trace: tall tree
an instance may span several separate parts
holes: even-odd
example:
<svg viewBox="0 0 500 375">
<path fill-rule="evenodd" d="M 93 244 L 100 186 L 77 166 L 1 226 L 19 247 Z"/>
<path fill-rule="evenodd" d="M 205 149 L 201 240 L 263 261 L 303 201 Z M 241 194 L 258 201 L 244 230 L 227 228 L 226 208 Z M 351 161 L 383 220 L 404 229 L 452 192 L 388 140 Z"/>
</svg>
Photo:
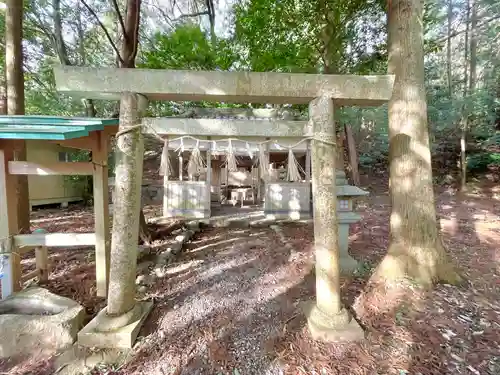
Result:
<svg viewBox="0 0 500 375">
<path fill-rule="evenodd" d="M 61 10 L 61 0 L 52 0 L 53 31 L 53 38 L 52 38 L 60 63 L 64 65 L 73 65 L 69 57 L 65 41 L 64 42 L 63 32 Z M 84 66 L 86 63 L 86 55 L 84 45 L 84 38 L 81 19 L 81 11 L 79 11 L 77 15 L 77 32 L 80 56 L 80 63 Z M 96 109 L 93 100 L 89 99 L 84 99 L 83 101 L 85 108 L 86 117 L 96 117 Z M 80 4 L 78 3 L 77 7 L 80 8 Z"/>
<path fill-rule="evenodd" d="M 123 20 L 122 16 L 115 0 L 113 3 L 115 4 L 115 11 L 122 27 L 123 37 L 122 47 L 118 58 L 120 68 L 136 68 L 135 62 L 139 45 L 139 32 L 140 18 L 141 0 L 128 0 L 127 3 L 126 13 Z M 141 207 L 139 218 L 139 236 L 143 242 L 149 243 L 151 240 L 151 235 L 149 230 L 147 224 L 143 210 Z"/>
<path fill-rule="evenodd" d="M 470 0 L 469 8 L 467 9 L 467 24 L 469 19 L 469 10 L 470 8 L 470 27 L 467 25 L 468 31 L 466 41 L 465 50 L 469 49 L 470 58 L 465 60 L 465 65 L 469 64 L 469 75 L 467 80 L 467 73 L 465 75 L 464 80 L 464 98 L 467 102 L 468 97 L 473 97 L 475 92 L 477 77 L 477 56 L 478 32 L 477 28 L 478 22 L 478 0 Z M 461 134 L 461 184 L 460 188 L 462 192 L 466 190 L 467 164 L 466 155 L 467 137 L 472 119 L 470 115 L 470 110 L 466 110 L 464 116 L 464 123 Z M 470 43 L 467 47 L 467 41 L 470 37 Z"/>
<path fill-rule="evenodd" d="M 435 207 L 427 117 L 426 93 L 424 83 L 423 24 L 423 10 L 424 0 L 390 0 L 388 6 L 388 73 L 396 76 L 393 94 L 389 104 L 390 190 L 392 209 L 390 220 L 390 242 L 387 254 L 378 267 L 373 276 L 374 280 L 396 280 L 404 278 L 410 278 L 422 284 L 429 286 L 438 281 L 456 282 L 461 278 L 453 267 L 442 243 L 438 230 Z"/>
<path fill-rule="evenodd" d="M 107 311 L 109 315 L 119 316 L 133 309 L 135 305 L 135 295 L 134 280 L 136 276 L 136 263 L 137 259 L 136 250 L 138 233 L 140 222 L 144 217 L 140 205 L 140 189 L 142 176 L 144 141 L 141 129 L 136 127 L 147 104 L 146 98 L 139 94 L 133 93 L 122 93 L 119 130 L 117 134 L 115 153 L 115 161 L 116 181 L 114 207 L 109 290 Z M 112 1 L 123 33 L 122 45 L 118 56 L 121 68 L 135 68 L 135 60 L 139 43 L 139 35 L 141 0 L 127 0 L 124 17 L 121 12 L 116 1 Z"/>
<path fill-rule="evenodd" d="M 451 101 L 453 93 L 452 76 L 452 58 L 451 39 L 452 41 L 451 35 L 452 31 L 453 11 L 453 4 L 452 0 L 448 0 L 447 24 L 447 72 L 448 94 Z"/>
<path fill-rule="evenodd" d="M 25 103 L 24 86 L 23 57 L 22 42 L 23 36 L 22 32 L 23 18 L 23 1 L 17 0 L 6 0 L 5 23 L 5 49 L 7 100 L 7 113 L 10 115 L 23 115 Z M 25 233 L 30 231 L 30 212 L 29 199 L 28 180 L 27 176 L 17 176 L 18 212 L 18 228 L 21 233 Z M 16 154 L 17 159 L 22 160 L 26 160 L 26 142 L 22 140 L 15 142 Z"/>
<path fill-rule="evenodd" d="M 469 31 L 470 27 L 469 22 L 470 20 L 471 0 L 467 0 L 466 3 L 465 36 L 464 49 L 464 61 L 463 94 L 462 116 L 461 120 L 460 153 L 460 167 L 461 171 L 460 176 L 461 177 L 460 184 L 460 190 L 465 192 L 466 188 L 467 169 L 466 150 L 466 141 L 469 118 L 467 112 L 467 106 L 466 104 L 469 91 L 469 57 Z"/>
<path fill-rule="evenodd" d="M 0 74 L 0 115 L 6 115 L 7 113 L 7 101 L 6 88 L 5 75 L 3 69 Z"/>
<path fill-rule="evenodd" d="M 84 7 L 97 22 L 104 33 L 110 45 L 116 53 L 116 59 L 118 67 L 125 68 L 136 68 L 135 61 L 138 53 L 141 9 L 142 0 L 128 0 L 126 4 L 125 13 L 124 17 L 116 0 L 111 1 L 116 16 L 119 29 L 118 34 L 122 34 L 122 44 L 121 49 L 118 48 L 105 25 L 100 20 L 97 14 L 88 4 L 85 0 L 79 0 Z M 143 242 L 148 243 L 151 241 L 151 234 L 148 227 L 143 210 L 141 208 L 140 213 L 140 227 L 139 236 Z M 119 117 L 119 105 L 117 109 L 111 117 Z"/>
</svg>

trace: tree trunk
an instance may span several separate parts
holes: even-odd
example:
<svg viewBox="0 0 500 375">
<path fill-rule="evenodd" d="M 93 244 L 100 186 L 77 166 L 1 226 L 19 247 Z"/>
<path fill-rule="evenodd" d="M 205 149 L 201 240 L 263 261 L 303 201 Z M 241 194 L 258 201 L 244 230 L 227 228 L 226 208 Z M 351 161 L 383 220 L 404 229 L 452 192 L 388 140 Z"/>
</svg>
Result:
<svg viewBox="0 0 500 375">
<path fill-rule="evenodd" d="M 141 0 L 128 0 L 127 3 L 125 19 L 125 27 L 121 53 L 121 58 L 122 62 L 120 65 L 121 68 L 135 68 L 135 61 L 138 47 L 140 11 L 141 4 Z"/>
<path fill-rule="evenodd" d="M 470 46 L 469 73 L 468 92 L 465 92 L 464 97 L 469 97 L 474 94 L 476 85 L 477 77 L 477 28 L 478 20 L 477 11 L 478 5 L 477 0 L 471 0 L 470 11 L 471 9 L 470 26 L 469 36 L 470 38 Z M 461 190 L 462 192 L 466 191 L 467 163 L 466 156 L 467 135 L 469 131 L 470 125 L 473 120 L 470 110 L 472 109 L 469 105 L 465 115 L 465 119 L 461 139 L 461 164 L 462 168 L 461 181 Z M 465 82 L 467 82 L 467 75 L 465 75 Z"/>
<path fill-rule="evenodd" d="M 467 106 L 465 102 L 468 98 L 468 87 L 469 83 L 468 72 L 469 59 L 468 61 L 469 43 L 469 24 L 471 7 L 470 6 L 470 0 L 466 1 L 466 20 L 465 24 L 466 28 L 465 32 L 464 55 L 464 63 L 463 96 L 464 104 L 462 108 L 461 130 L 460 145 L 460 164 L 461 172 L 460 191 L 465 192 L 466 188 L 467 169 L 466 154 L 466 143 L 468 124 L 469 119 Z"/>
<path fill-rule="evenodd" d="M 6 49 L 5 53 L 6 69 L 7 103 L 7 113 L 10 115 L 24 115 L 25 107 L 23 61 L 22 40 L 23 36 L 22 32 L 23 16 L 23 2 L 18 0 L 7 0 L 5 14 L 5 41 Z M 28 176 L 17 176 L 18 212 L 18 228 L 21 233 L 29 233 L 30 229 L 30 212 L 28 182 Z M 26 143 L 23 139 L 16 142 L 16 160 L 26 160 Z"/>
<path fill-rule="evenodd" d="M 114 208 L 111 259 L 110 282 L 107 311 L 108 315 L 117 316 L 124 314 L 133 309 L 135 305 L 135 286 L 137 254 L 137 240 L 145 224 L 145 219 L 141 207 L 141 186 L 143 162 L 144 144 L 143 135 L 140 128 L 135 128 L 144 112 L 147 101 L 142 95 L 131 93 L 123 93 L 120 103 L 120 112 L 119 131 L 117 135 L 115 157 L 116 163 L 115 168 L 116 174 L 115 181 Z M 128 0 L 124 23 L 124 37 L 120 55 L 121 67 L 126 68 L 134 68 L 137 51 L 141 0 Z"/>
<path fill-rule="evenodd" d="M 140 189 L 141 185 L 144 147 L 143 136 L 140 128 L 133 128 L 138 122 L 146 104 L 146 99 L 139 94 L 123 93 L 121 101 L 119 132 L 129 131 L 117 137 L 116 154 L 116 163 L 115 167 L 116 175 L 115 179 L 116 183 L 113 203 L 114 207 L 111 255 L 110 280 L 107 311 L 109 315 L 119 316 L 131 310 L 135 304 L 135 287 L 137 255 L 137 241 L 139 233 L 140 207 Z"/>
<path fill-rule="evenodd" d="M 451 101 L 453 95 L 452 72 L 452 62 L 451 55 L 452 57 L 451 44 L 451 39 L 453 15 L 453 4 L 452 0 L 448 0 L 447 28 L 447 72 L 448 90 L 448 94 Z"/>
<path fill-rule="evenodd" d="M 1 72 L 0 77 L 0 115 L 7 115 L 7 102 L 6 85 L 5 76 L 4 72 Z"/>
<path fill-rule="evenodd" d="M 57 52 L 58 57 L 61 64 L 71 66 L 72 64 L 69 58 L 66 46 L 63 36 L 61 10 L 61 0 L 52 0 L 53 16 L 53 28 L 55 48 Z M 81 22 L 81 15 L 80 2 L 77 2 L 77 6 L 78 10 L 77 15 L 77 30 L 81 62 L 81 66 L 85 66 L 86 62 L 84 44 L 84 39 L 83 30 Z M 88 117 L 96 117 L 97 113 L 92 99 L 84 99 L 83 102 L 85 109 L 85 115 Z"/>
<path fill-rule="evenodd" d="M 456 273 L 444 248 L 438 231 L 433 188 L 431 161 L 427 120 L 427 108 L 424 81 L 423 30 L 423 0 L 393 0 L 389 2 L 388 15 L 388 47 L 389 53 L 388 72 L 395 75 L 395 82 L 393 94 L 389 106 L 390 178 L 389 182 L 392 208 L 390 220 L 390 240 L 388 253 L 377 268 L 373 276 L 374 280 L 393 281 L 409 278 L 425 286 L 430 286 L 437 281 L 456 282 L 460 280 L 460 276 Z"/>
<path fill-rule="evenodd" d="M 121 59 L 120 68 L 135 68 L 135 60 L 137 53 L 139 33 L 139 23 L 141 0 L 129 0 L 127 6 L 124 35 L 121 53 Z M 142 207 L 140 213 L 140 222 L 139 238 L 144 243 L 150 243 L 151 239 L 151 235 Z"/>
<path fill-rule="evenodd" d="M 209 19 L 210 29 L 211 44 L 215 51 L 217 39 L 215 31 L 215 11 L 214 4 L 213 0 L 205 0 Z"/>
<path fill-rule="evenodd" d="M 85 67 L 86 63 L 85 37 L 82 22 L 82 11 L 80 2 L 77 2 L 77 23 L 78 47 L 80 58 L 80 65 Z M 85 108 L 85 113 L 87 117 L 96 117 L 97 113 L 93 99 L 83 99 L 83 103 Z"/>
<path fill-rule="evenodd" d="M 477 12 L 478 8 L 478 4 L 477 0 L 472 0 L 471 7 L 470 42 L 470 56 L 469 79 L 469 94 L 473 94 L 476 86 L 477 76 L 477 43 L 477 31 L 478 17 Z"/>
</svg>

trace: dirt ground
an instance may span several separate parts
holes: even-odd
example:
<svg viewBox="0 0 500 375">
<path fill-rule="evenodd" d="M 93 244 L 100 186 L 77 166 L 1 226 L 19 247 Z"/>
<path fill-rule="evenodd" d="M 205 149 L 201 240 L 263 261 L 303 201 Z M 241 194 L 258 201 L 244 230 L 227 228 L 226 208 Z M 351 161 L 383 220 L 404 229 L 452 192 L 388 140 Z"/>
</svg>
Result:
<svg viewBox="0 0 500 375">
<path fill-rule="evenodd" d="M 481 187 L 469 195 L 460 197 L 448 191 L 442 191 L 437 198 L 444 243 L 468 283 L 461 287 L 438 285 L 432 292 L 424 292 L 409 284 L 382 291 L 365 289 L 370 273 L 383 256 L 388 242 L 389 201 L 383 186 L 372 190 L 372 195 L 357 206 L 363 220 L 351 228 L 350 254 L 362 264 L 357 274 L 342 281 L 343 296 L 346 304 L 367 332 L 367 339 L 361 343 L 345 345 L 320 344 L 309 339 L 300 303 L 314 298 L 312 225 L 286 225 L 283 230 L 293 248 L 285 247 L 272 229 L 211 229 L 202 231 L 195 236 L 184 253 L 166 268 L 163 276 L 139 297 L 155 301 L 155 306 L 142 330 L 130 361 L 92 369 L 92 374 L 226 374 L 230 375 L 299 374 L 410 374 L 414 375 L 447 374 L 500 375 L 500 192 L 491 185 Z M 94 256 L 91 249 L 51 251 L 53 270 L 46 288 L 80 302 L 91 317 L 105 305 L 105 301 L 95 296 Z M 91 231 L 92 212 L 74 205 L 66 210 L 34 211 L 33 224 L 51 231 Z M 0 372 L 11 374 L 54 374 L 54 358 L 27 358 L 0 361 Z M 26 270 L 34 267 L 33 254 L 22 259 Z"/>
</svg>

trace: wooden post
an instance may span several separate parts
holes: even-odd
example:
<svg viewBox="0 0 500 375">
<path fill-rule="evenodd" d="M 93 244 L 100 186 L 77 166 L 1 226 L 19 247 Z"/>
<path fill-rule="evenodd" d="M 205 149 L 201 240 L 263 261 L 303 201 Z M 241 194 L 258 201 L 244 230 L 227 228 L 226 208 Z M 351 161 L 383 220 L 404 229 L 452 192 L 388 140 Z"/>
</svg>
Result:
<svg viewBox="0 0 500 375">
<path fill-rule="evenodd" d="M 259 205 L 262 200 L 262 196 L 261 177 L 261 169 L 260 165 L 261 161 L 259 159 L 259 164 L 257 168 L 257 200 Z"/>
<path fill-rule="evenodd" d="M 311 142 L 309 139 L 306 143 L 306 148 L 305 167 L 305 179 L 307 183 L 310 183 L 311 181 Z"/>
<path fill-rule="evenodd" d="M 35 248 L 36 267 L 37 275 L 39 279 L 40 282 L 44 282 L 48 281 L 49 274 L 48 261 L 48 251 L 47 247 L 43 246 Z"/>
<path fill-rule="evenodd" d="M 106 298 L 109 281 L 110 257 L 109 199 L 108 174 L 108 137 L 101 131 L 93 133 L 92 161 L 93 167 L 93 192 L 94 206 L 95 228 L 96 241 L 95 248 L 96 276 L 97 296 Z"/>
<path fill-rule="evenodd" d="M 163 179 L 163 217 L 166 217 L 168 214 L 168 204 L 169 206 L 168 197 L 168 188 L 169 178 L 169 174 L 168 172 L 164 174 Z M 165 147 L 167 148 L 166 153 L 168 159 L 169 157 L 169 143 L 168 139 L 166 139 L 164 147 Z M 167 161 L 168 160 L 163 161 L 166 163 Z"/>
<path fill-rule="evenodd" d="M 14 160 L 15 145 L 13 141 L 0 140 L 0 268 L 2 275 L 1 281 L 2 293 L 2 299 L 21 289 L 21 271 L 20 256 L 17 252 L 12 239 L 12 235 L 18 234 L 18 217 L 17 204 L 18 199 L 17 190 L 17 181 L 16 176 L 8 174 L 8 160 Z"/>
<path fill-rule="evenodd" d="M 210 212 L 211 208 L 211 203 L 212 181 L 212 168 L 211 164 L 212 158 L 212 142 L 209 142 L 209 145 L 206 152 L 207 171 L 206 174 L 206 181 L 208 189 L 208 203 L 209 217 L 211 216 Z M 206 137 L 209 141 L 212 137 Z"/>
<path fill-rule="evenodd" d="M 179 162 L 179 181 L 182 181 L 183 179 L 183 161 L 182 150 L 179 154 L 178 160 Z"/>
<path fill-rule="evenodd" d="M 353 184 L 356 186 L 360 186 L 359 163 L 358 156 L 355 142 L 351 127 L 345 123 L 345 130 L 347 145 L 348 146 L 349 164 L 351 169 L 352 177 Z"/>
</svg>

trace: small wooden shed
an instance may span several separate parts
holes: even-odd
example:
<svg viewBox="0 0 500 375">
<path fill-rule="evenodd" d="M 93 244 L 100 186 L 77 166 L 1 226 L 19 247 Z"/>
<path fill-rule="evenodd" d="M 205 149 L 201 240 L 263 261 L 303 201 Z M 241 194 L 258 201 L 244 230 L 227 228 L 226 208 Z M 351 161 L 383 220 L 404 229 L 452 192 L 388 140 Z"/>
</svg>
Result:
<svg viewBox="0 0 500 375">
<path fill-rule="evenodd" d="M 103 124 L 101 119 L 74 118 L 43 116 L 0 116 L 0 132 L 1 138 L 14 137 L 12 131 L 13 127 L 26 137 L 26 161 L 40 163 L 69 162 L 74 161 L 74 155 L 80 150 L 65 145 L 58 139 L 53 130 L 55 126 L 63 130 L 73 130 L 72 135 L 77 128 L 69 129 L 67 128 L 90 124 L 95 126 Z M 42 205 L 59 203 L 63 205 L 72 202 L 81 200 L 84 186 L 65 176 L 59 175 L 29 175 L 28 179 L 30 207 Z M 45 132 L 41 135 L 37 133 L 28 135 L 27 130 L 36 125 L 43 125 Z M 21 130 L 20 125 L 26 123 L 26 127 Z M 53 137 L 53 139 L 41 138 L 42 136 Z"/>
<path fill-rule="evenodd" d="M 116 133 L 119 119 L 72 118 L 41 116 L 0 116 L 0 279 L 1 297 L 5 298 L 13 292 L 20 290 L 22 281 L 32 277 L 31 273 L 22 276 L 20 262 L 22 254 L 35 248 L 37 259 L 37 269 L 39 264 L 47 264 L 47 248 L 56 247 L 85 246 L 95 246 L 97 296 L 106 296 L 109 276 L 110 243 L 108 181 L 108 160 L 109 138 Z M 17 219 L 17 206 L 19 198 L 17 194 L 17 174 L 36 178 L 33 189 L 43 190 L 53 185 L 42 180 L 65 176 L 93 176 L 93 193 L 95 228 L 95 233 L 45 233 L 19 234 Z M 58 154 L 61 149 L 58 145 L 64 148 L 75 148 L 92 152 L 92 162 L 80 162 L 69 160 L 58 160 Z M 24 140 L 31 145 L 27 153 L 27 158 L 31 155 L 32 160 L 19 160 L 17 140 Z"/>
</svg>

